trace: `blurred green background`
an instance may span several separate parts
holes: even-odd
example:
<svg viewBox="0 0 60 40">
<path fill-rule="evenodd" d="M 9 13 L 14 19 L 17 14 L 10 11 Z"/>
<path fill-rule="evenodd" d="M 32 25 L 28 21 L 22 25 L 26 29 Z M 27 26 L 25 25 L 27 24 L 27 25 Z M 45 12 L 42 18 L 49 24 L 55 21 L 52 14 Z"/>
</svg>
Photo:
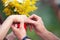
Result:
<svg viewBox="0 0 60 40">
<path fill-rule="evenodd" d="M 59 37 L 60 37 L 60 24 L 56 16 L 56 12 L 55 14 L 51 6 L 47 4 L 43 4 L 42 2 L 37 2 L 37 4 L 36 4 L 38 8 L 37 10 L 31 13 L 31 14 L 35 14 L 41 17 L 42 17 L 44 23 L 46 28 L 53 33 Z M 34 33 L 34 31 L 30 32 L 28 28 L 27 32 L 28 36 L 32 38 L 32 40 L 43 40 L 41 38 Z M 4 20 L 6 19 L 6 15 L 4 14 L 2 10 L 4 9 L 1 1 L 0 2 L 0 13 L 3 17 L 3 21 Z M 10 29 L 9 34 L 11 31 Z"/>
</svg>

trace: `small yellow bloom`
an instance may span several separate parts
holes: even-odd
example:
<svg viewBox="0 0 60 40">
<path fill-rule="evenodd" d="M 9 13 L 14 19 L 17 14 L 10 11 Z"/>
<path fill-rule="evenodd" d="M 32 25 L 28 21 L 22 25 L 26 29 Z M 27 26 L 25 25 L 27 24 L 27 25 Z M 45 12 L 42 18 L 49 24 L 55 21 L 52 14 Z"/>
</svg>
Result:
<svg viewBox="0 0 60 40">
<path fill-rule="evenodd" d="M 24 15 L 29 16 L 29 13 L 37 9 L 37 7 L 35 5 L 37 1 L 38 0 L 2 0 L 5 7 L 4 11 L 6 14 L 7 15 L 11 15 L 17 13 L 21 15 Z"/>
<path fill-rule="evenodd" d="M 7 14 L 5 15 L 9 15 L 8 16 L 12 14 L 12 12 L 7 6 L 4 10 L 4 12 Z"/>
</svg>

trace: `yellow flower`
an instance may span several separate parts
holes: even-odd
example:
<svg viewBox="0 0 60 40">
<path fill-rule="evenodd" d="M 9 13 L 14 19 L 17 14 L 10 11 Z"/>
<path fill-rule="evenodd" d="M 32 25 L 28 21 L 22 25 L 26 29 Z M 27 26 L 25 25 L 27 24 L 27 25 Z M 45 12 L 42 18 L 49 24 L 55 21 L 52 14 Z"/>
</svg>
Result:
<svg viewBox="0 0 60 40">
<path fill-rule="evenodd" d="M 15 13 L 19 13 L 17 14 L 29 16 L 29 13 L 37 9 L 37 7 L 35 5 L 37 1 L 38 0 L 2 0 L 4 5 L 5 5 L 5 7 L 4 11 L 6 14 L 7 15 L 11 15 Z M 7 3 L 6 4 L 6 2 L 7 2 Z"/>
<path fill-rule="evenodd" d="M 7 16 L 8 14 L 8 16 L 12 14 L 12 11 L 7 7 L 6 7 L 3 12 L 7 13 L 6 14 Z"/>
</svg>

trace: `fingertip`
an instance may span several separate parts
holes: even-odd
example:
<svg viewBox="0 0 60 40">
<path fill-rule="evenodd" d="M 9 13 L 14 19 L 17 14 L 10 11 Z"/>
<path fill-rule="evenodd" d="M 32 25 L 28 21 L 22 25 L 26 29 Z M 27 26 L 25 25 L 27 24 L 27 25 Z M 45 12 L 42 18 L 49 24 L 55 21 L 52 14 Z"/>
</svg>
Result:
<svg viewBox="0 0 60 40">
<path fill-rule="evenodd" d="M 36 18 L 38 16 L 36 14 L 32 14 L 29 18 Z"/>
<path fill-rule="evenodd" d="M 33 14 L 31 15 L 35 15 L 37 14 Z"/>
</svg>

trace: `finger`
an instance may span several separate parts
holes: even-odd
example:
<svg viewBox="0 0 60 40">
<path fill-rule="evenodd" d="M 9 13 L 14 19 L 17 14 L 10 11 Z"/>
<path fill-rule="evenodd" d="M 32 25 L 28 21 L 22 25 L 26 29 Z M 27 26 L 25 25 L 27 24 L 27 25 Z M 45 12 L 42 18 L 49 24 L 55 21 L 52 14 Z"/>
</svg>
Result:
<svg viewBox="0 0 60 40">
<path fill-rule="evenodd" d="M 29 18 L 34 20 L 38 20 L 39 18 L 40 17 L 34 14 L 29 17 Z"/>
<path fill-rule="evenodd" d="M 15 26 L 11 25 L 13 26 L 11 27 L 14 33 L 15 32 L 18 30 Z"/>
<path fill-rule="evenodd" d="M 36 21 L 29 19 L 28 20 L 27 18 L 26 23 L 33 24 L 37 23 L 36 22 Z"/>
<path fill-rule="evenodd" d="M 31 33 L 32 32 L 33 26 L 34 25 L 30 25 L 29 30 L 30 28 Z"/>
<path fill-rule="evenodd" d="M 24 29 L 24 22 L 20 22 L 20 28 L 18 29 Z"/>
<path fill-rule="evenodd" d="M 15 24 L 16 29 L 17 28 L 17 24 Z"/>
</svg>

